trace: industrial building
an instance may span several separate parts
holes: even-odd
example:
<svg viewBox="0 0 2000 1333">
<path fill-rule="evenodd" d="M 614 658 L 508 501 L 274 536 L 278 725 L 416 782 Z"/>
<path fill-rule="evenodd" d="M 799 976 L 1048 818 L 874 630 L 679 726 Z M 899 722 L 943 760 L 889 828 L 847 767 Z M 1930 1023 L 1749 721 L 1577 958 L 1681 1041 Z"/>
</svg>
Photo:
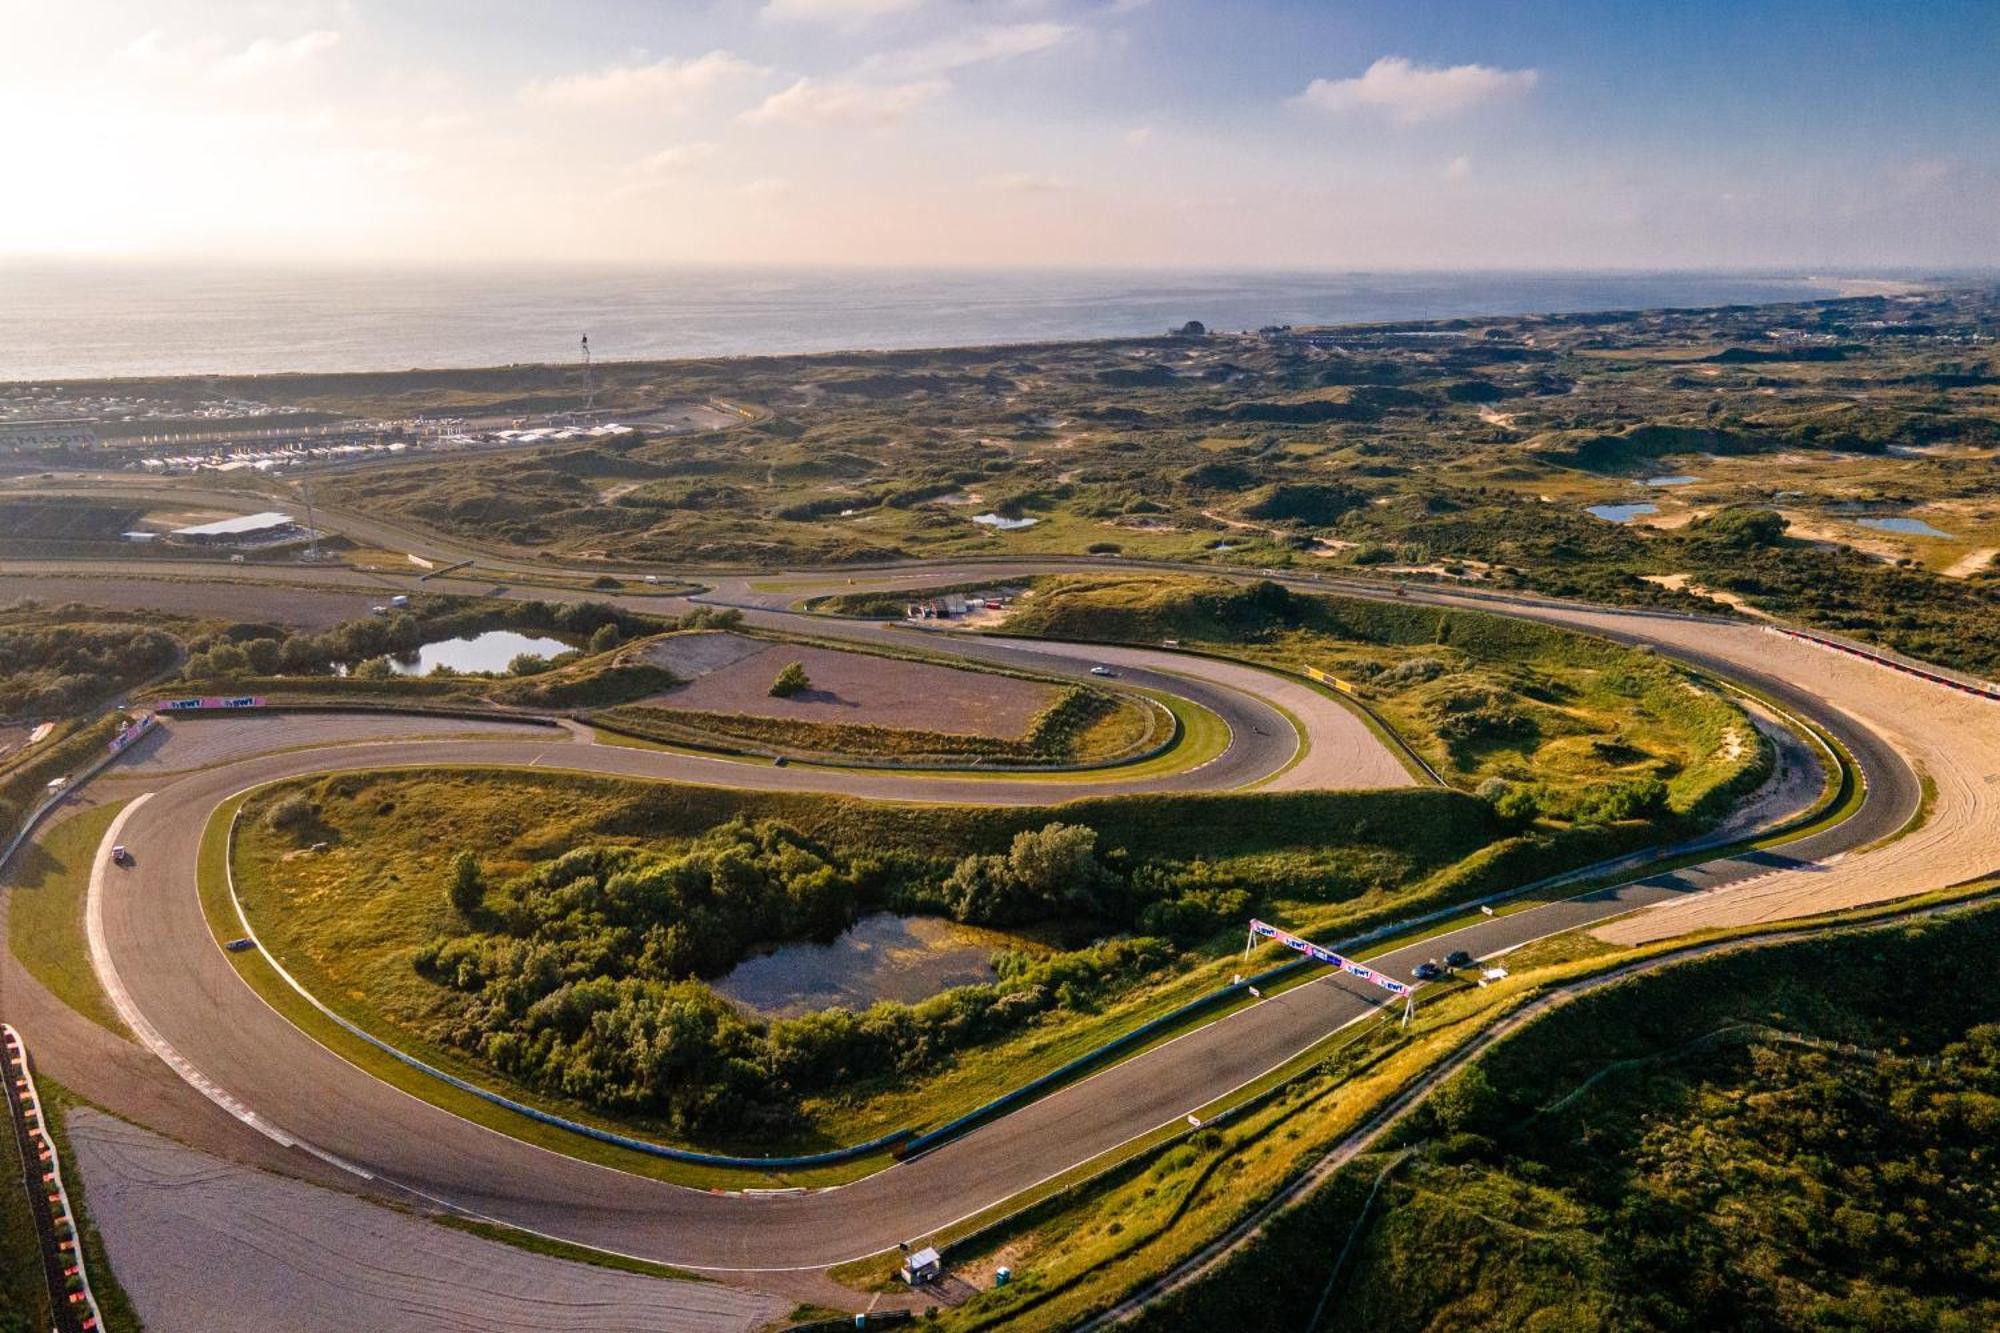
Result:
<svg viewBox="0 0 2000 1333">
<path fill-rule="evenodd" d="M 303 539 L 309 534 L 291 515 L 275 510 L 176 529 L 168 533 L 168 540 L 182 544 L 204 546 L 258 546 Z"/>
</svg>

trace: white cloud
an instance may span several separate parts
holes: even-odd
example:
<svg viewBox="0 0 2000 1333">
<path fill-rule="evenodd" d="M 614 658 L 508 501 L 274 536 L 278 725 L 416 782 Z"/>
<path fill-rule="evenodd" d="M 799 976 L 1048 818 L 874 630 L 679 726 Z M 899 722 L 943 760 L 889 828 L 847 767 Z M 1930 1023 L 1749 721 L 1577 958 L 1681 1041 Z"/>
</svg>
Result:
<svg viewBox="0 0 2000 1333">
<path fill-rule="evenodd" d="M 538 102 L 592 108 L 635 107 L 680 112 L 694 109 L 725 88 L 766 75 L 770 72 L 732 53 L 718 50 L 690 59 L 664 58 L 651 63 L 612 65 L 601 70 L 533 81 L 524 90 L 525 97 Z"/>
<path fill-rule="evenodd" d="M 790 125 L 810 127 L 885 127 L 903 121 L 913 110 L 944 92 L 949 85 L 938 79 L 888 85 L 836 80 L 821 80 L 807 77 L 776 93 L 740 117 L 745 123 L 757 125 Z"/>
<path fill-rule="evenodd" d="M 636 171 L 650 175 L 677 173 L 714 157 L 718 150 L 715 144 L 708 142 L 692 142 L 664 148 L 646 157 L 636 164 Z"/>
<path fill-rule="evenodd" d="M 1051 22 L 1030 22 L 982 27 L 941 38 L 923 45 L 872 57 L 862 65 L 864 71 L 908 78 L 936 75 L 975 64 L 1008 59 L 1046 50 L 1064 41 L 1074 30 L 1067 25 Z"/>
<path fill-rule="evenodd" d="M 1407 123 L 1448 118 L 1479 104 L 1522 94 L 1536 86 L 1540 74 L 1534 69 L 1507 70 L 1476 64 L 1441 67 L 1416 65 L 1404 57 L 1388 56 L 1378 59 L 1359 77 L 1338 80 L 1316 79 L 1291 101 L 1296 105 L 1332 112 L 1365 109 L 1382 110 Z"/>
<path fill-rule="evenodd" d="M 1465 155 L 1460 155 L 1453 158 L 1444 169 L 1444 178 L 1451 181 L 1463 180 L 1469 177 L 1472 167 L 1471 157 Z"/>
<path fill-rule="evenodd" d="M 1060 191 L 1067 187 L 1059 178 L 1023 172 L 1000 173 L 985 178 L 979 183 L 986 189 L 1005 193 L 1028 194 L 1050 193 Z"/>
<path fill-rule="evenodd" d="M 340 33 L 330 30 L 313 30 L 288 38 L 259 37 L 236 49 L 222 39 L 211 35 L 171 44 L 157 28 L 132 39 L 113 56 L 114 63 L 126 69 L 183 78 L 221 80 L 247 79 L 270 73 L 298 69 L 339 44 Z"/>
<path fill-rule="evenodd" d="M 761 13 L 768 18 L 794 20 L 852 22 L 915 9 L 921 6 L 926 0 L 768 0 Z"/>
<path fill-rule="evenodd" d="M 1150 146 L 1154 138 L 1155 132 L 1153 127 L 1149 125 L 1140 125 L 1127 130 L 1122 137 L 1127 146 L 1136 149 L 1142 149 Z"/>
<path fill-rule="evenodd" d="M 314 30 L 286 40 L 259 38 L 221 62 L 217 70 L 219 76 L 229 78 L 248 77 L 296 68 L 337 45 L 341 34 L 331 30 Z"/>
</svg>

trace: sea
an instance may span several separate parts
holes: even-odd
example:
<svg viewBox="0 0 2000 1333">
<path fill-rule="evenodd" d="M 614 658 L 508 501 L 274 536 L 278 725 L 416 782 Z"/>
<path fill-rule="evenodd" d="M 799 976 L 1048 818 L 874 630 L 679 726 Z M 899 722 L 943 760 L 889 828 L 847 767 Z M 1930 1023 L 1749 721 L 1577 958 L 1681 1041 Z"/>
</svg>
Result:
<svg viewBox="0 0 2000 1333">
<path fill-rule="evenodd" d="M 975 345 L 1154 334 L 1196 319 L 1214 329 L 1791 301 L 1836 295 L 1841 279 L 1787 273 L 1645 272 L 1260 272 L 702 268 L 648 269 L 311 269 L 66 262 L 0 263 L 0 381 L 155 375 L 392 370 L 574 361 L 586 334 L 597 360 L 633 360 Z"/>
</svg>

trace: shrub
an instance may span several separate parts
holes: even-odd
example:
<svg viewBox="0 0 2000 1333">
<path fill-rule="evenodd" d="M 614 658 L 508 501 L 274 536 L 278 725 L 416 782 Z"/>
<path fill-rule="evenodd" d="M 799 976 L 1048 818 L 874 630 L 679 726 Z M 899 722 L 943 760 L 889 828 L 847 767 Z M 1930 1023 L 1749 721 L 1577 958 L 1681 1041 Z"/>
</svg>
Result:
<svg viewBox="0 0 2000 1333">
<path fill-rule="evenodd" d="M 786 665 L 778 674 L 768 692 L 772 697 L 789 698 L 810 688 L 810 681 L 802 663 L 796 661 Z"/>
<path fill-rule="evenodd" d="M 470 850 L 462 850 L 453 861 L 449 898 L 454 910 L 467 919 L 475 918 L 483 906 L 486 886 L 483 871 L 477 859 Z"/>
<path fill-rule="evenodd" d="M 266 813 L 265 820 L 266 826 L 275 831 L 295 833 L 312 825 L 317 816 L 317 809 L 311 801 L 302 795 L 294 794 L 274 803 Z"/>
</svg>

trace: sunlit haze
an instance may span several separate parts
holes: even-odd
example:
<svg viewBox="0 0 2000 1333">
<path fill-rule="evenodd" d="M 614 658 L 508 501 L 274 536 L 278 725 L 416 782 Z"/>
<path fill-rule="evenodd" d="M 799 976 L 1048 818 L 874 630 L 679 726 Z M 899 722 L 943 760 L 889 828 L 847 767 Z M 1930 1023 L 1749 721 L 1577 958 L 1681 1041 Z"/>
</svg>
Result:
<svg viewBox="0 0 2000 1333">
<path fill-rule="evenodd" d="M 707 3 L 399 3 L 14 0 L 0 47 L 0 146 L 11 203 L 0 211 L 0 257 L 119 256 L 273 261 L 1524 267 L 1987 264 L 2000 190 L 1993 88 L 2000 62 L 2000 8 L 1987 4 L 1421 4 L 1299 0 L 713 0 Z"/>
</svg>

